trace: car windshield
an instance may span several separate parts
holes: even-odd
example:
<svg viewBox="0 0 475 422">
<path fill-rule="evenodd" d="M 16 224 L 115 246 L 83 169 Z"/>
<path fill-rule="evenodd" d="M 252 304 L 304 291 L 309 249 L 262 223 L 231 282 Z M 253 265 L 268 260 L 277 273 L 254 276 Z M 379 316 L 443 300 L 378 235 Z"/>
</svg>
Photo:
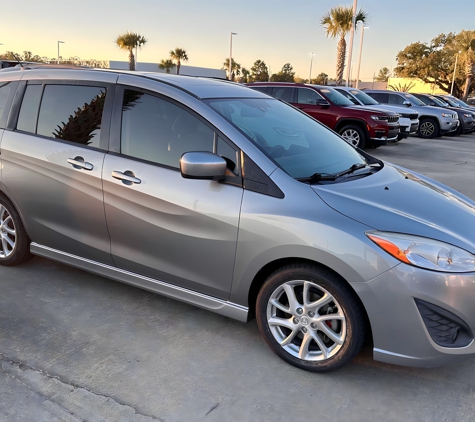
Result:
<svg viewBox="0 0 475 422">
<path fill-rule="evenodd" d="M 365 93 L 361 91 L 357 90 L 351 90 L 350 93 L 358 99 L 362 104 L 367 105 L 378 105 L 379 103 L 371 97 Z"/>
<path fill-rule="evenodd" d="M 319 88 L 318 91 L 322 94 L 331 102 L 335 105 L 342 106 L 353 106 L 354 104 L 348 99 L 346 97 L 335 90 L 331 88 Z"/>
<path fill-rule="evenodd" d="M 450 104 L 438 98 L 433 96 L 429 96 L 430 99 L 440 106 L 445 107 L 449 106 Z"/>
<path fill-rule="evenodd" d="M 278 100 L 272 99 L 256 99 L 235 98 L 231 99 L 214 99 L 204 100 L 205 103 L 231 123 L 243 133 L 283 170 L 292 177 L 298 179 L 308 178 L 316 173 L 327 174 L 334 174 L 347 170 L 353 165 L 368 164 L 367 160 L 360 152 L 334 133 L 312 118 L 290 106 Z"/>
<path fill-rule="evenodd" d="M 454 102 L 458 103 L 460 105 L 464 108 L 468 108 L 471 106 L 460 99 L 455 99 Z"/>
<path fill-rule="evenodd" d="M 409 94 L 404 94 L 404 97 L 408 100 L 414 105 L 418 106 L 422 106 L 426 105 L 424 102 L 414 96 L 415 95 Z"/>
<path fill-rule="evenodd" d="M 447 102 L 449 104 L 454 107 L 460 107 L 458 103 L 451 98 L 447 97 L 443 97 L 443 100 Z"/>
</svg>

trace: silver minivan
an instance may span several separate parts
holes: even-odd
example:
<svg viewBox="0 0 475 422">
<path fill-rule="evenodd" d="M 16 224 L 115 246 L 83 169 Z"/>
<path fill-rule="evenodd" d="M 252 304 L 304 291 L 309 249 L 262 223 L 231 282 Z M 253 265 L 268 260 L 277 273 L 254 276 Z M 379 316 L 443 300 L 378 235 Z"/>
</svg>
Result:
<svg viewBox="0 0 475 422">
<path fill-rule="evenodd" d="M 17 265 L 34 255 L 42 256 L 195 305 L 244 322 L 256 317 L 260 331 L 273 352 L 291 364 L 316 373 L 336 369 L 352 359 L 361 349 L 365 340 L 371 341 L 375 360 L 413 366 L 434 366 L 460 360 L 474 355 L 475 305 L 475 203 L 451 189 L 421 175 L 377 159 L 345 142 L 342 138 L 296 108 L 254 90 L 229 82 L 165 74 L 43 67 L 0 71 L 0 265 Z"/>
</svg>

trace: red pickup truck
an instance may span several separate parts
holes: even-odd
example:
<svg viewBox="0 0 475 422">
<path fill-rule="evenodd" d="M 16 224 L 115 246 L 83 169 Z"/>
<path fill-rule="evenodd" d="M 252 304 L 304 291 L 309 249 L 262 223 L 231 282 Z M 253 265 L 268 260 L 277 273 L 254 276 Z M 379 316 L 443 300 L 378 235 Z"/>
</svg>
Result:
<svg viewBox="0 0 475 422">
<path fill-rule="evenodd" d="M 331 87 L 296 83 L 258 82 L 245 85 L 282 100 L 302 110 L 342 136 L 346 141 L 359 148 L 374 147 L 397 140 L 399 129 L 399 115 L 391 111 L 374 110 L 369 107 L 356 106 L 349 100 Z"/>
</svg>

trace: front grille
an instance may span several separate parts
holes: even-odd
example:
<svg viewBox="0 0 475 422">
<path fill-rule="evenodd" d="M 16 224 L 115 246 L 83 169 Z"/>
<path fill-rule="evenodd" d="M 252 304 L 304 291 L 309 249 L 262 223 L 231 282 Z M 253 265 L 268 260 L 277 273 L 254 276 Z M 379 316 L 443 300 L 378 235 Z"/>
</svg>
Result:
<svg viewBox="0 0 475 422">
<path fill-rule="evenodd" d="M 397 123 L 399 120 L 399 116 L 388 116 L 388 123 Z"/>
<path fill-rule="evenodd" d="M 467 346 L 474 339 L 470 329 L 467 324 L 457 316 L 442 308 L 415 298 L 415 302 L 427 329 L 433 341 L 440 346 L 452 348 L 463 347 Z"/>
</svg>

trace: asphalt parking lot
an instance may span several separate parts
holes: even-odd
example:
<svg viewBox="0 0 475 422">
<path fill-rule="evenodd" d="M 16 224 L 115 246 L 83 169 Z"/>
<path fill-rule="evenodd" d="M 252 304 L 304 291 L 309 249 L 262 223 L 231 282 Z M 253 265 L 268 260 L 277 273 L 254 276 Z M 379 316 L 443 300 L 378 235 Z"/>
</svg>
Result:
<svg viewBox="0 0 475 422">
<path fill-rule="evenodd" d="M 425 369 L 407 368 L 378 363 L 372 360 L 370 348 L 366 348 L 352 363 L 337 372 L 320 375 L 304 372 L 283 362 L 270 351 L 259 335 L 255 321 L 244 324 L 153 294 L 41 258 L 34 258 L 23 266 L 10 268 L 0 267 L 0 421 L 67 421 L 298 421 L 302 420 L 361 421 L 471 421 L 475 419 L 475 359 L 440 368 Z M 409 139 L 368 152 L 376 156 L 437 179 L 475 200 L 475 138 L 473 134 L 452 138 L 445 137 L 433 140 Z"/>
</svg>

